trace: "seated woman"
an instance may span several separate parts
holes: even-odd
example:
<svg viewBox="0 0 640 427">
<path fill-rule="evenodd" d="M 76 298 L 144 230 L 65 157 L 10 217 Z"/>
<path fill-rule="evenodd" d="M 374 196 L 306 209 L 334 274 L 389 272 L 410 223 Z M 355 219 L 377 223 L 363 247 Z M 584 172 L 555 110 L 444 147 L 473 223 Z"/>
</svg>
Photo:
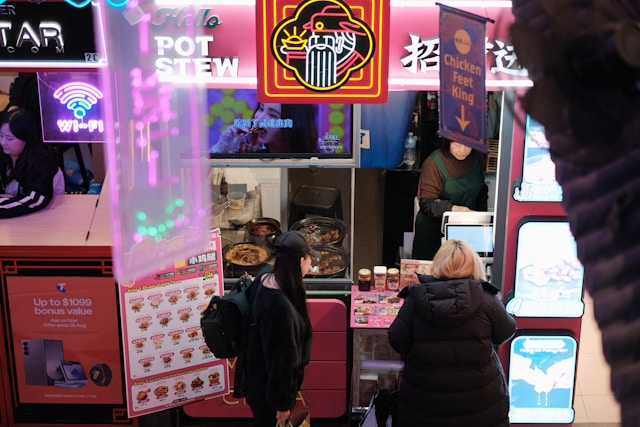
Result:
<svg viewBox="0 0 640 427">
<path fill-rule="evenodd" d="M 50 152 L 39 137 L 37 131 L 37 127 L 32 116 L 26 110 L 19 108 L 13 108 L 0 116 L 0 218 L 9 218 L 23 215 L 43 209 L 49 204 L 53 197 L 60 190 L 54 191 L 54 183 L 59 183 L 62 174 Z"/>
</svg>

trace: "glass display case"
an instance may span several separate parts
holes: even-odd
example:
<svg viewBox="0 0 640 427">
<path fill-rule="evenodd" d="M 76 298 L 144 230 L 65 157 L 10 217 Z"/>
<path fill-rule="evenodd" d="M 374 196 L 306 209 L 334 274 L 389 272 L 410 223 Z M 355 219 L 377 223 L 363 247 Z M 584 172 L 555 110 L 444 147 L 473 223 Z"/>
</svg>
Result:
<svg viewBox="0 0 640 427">
<path fill-rule="evenodd" d="M 364 412 L 369 404 L 371 396 L 379 389 L 397 390 L 400 383 L 404 366 L 403 356 L 393 350 L 388 341 L 386 328 L 382 329 L 353 329 L 353 354 L 352 385 L 352 412 Z"/>
</svg>

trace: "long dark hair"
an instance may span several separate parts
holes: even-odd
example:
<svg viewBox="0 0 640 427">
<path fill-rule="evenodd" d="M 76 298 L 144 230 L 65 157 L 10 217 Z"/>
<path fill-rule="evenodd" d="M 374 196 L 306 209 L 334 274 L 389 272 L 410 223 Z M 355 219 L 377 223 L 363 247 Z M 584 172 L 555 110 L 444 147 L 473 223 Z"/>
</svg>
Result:
<svg viewBox="0 0 640 427">
<path fill-rule="evenodd" d="M 14 179 L 19 180 L 27 175 L 28 172 L 33 170 L 42 164 L 42 159 L 46 157 L 49 161 L 53 161 L 51 153 L 41 140 L 38 133 L 38 128 L 33 117 L 27 110 L 20 108 L 16 108 L 2 113 L 0 117 L 0 126 L 7 124 L 12 134 L 17 138 L 25 142 L 24 149 L 16 161 L 15 166 L 12 166 L 12 161 L 10 156 L 2 152 L 0 156 L 0 166 L 2 174 L 1 178 L 7 183 Z M 11 170 L 8 176 L 6 171 Z"/>
<path fill-rule="evenodd" d="M 283 135 L 290 141 L 292 153 L 313 153 L 318 152 L 318 129 L 315 121 L 316 117 L 316 111 L 314 106 L 310 104 L 281 104 L 281 117 L 284 119 L 291 119 L 293 122 L 293 127 L 283 129 Z"/>
<path fill-rule="evenodd" d="M 276 281 L 281 289 L 295 308 L 305 321 L 309 334 L 311 331 L 311 323 L 306 302 L 306 293 L 300 263 L 300 257 L 286 253 L 277 253 L 274 267 L 274 273 Z"/>
</svg>

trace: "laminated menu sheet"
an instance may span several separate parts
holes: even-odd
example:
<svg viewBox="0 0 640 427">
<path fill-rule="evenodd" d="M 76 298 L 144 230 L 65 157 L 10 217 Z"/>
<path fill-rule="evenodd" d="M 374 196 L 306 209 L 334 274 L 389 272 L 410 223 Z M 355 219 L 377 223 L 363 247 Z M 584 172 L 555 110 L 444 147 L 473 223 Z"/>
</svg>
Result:
<svg viewBox="0 0 640 427">
<path fill-rule="evenodd" d="M 360 291 L 357 286 L 353 286 L 351 294 L 351 315 L 350 326 L 353 328 L 388 328 L 396 317 L 404 301 L 402 298 L 398 297 L 398 291 Z"/>
</svg>

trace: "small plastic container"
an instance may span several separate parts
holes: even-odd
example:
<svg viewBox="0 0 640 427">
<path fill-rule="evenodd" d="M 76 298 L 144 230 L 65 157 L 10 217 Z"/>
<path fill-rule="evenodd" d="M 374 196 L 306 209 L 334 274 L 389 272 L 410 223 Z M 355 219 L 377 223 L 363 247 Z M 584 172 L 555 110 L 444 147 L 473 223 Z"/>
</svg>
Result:
<svg viewBox="0 0 640 427">
<path fill-rule="evenodd" d="M 245 204 L 246 194 L 243 192 L 230 192 L 227 196 L 227 200 L 230 204 L 229 207 L 230 209 L 239 210 L 243 209 Z"/>
<path fill-rule="evenodd" d="M 386 287 L 387 266 L 374 266 L 373 272 L 374 276 L 373 283 L 374 281 L 374 287 L 376 291 L 384 291 Z"/>
</svg>

